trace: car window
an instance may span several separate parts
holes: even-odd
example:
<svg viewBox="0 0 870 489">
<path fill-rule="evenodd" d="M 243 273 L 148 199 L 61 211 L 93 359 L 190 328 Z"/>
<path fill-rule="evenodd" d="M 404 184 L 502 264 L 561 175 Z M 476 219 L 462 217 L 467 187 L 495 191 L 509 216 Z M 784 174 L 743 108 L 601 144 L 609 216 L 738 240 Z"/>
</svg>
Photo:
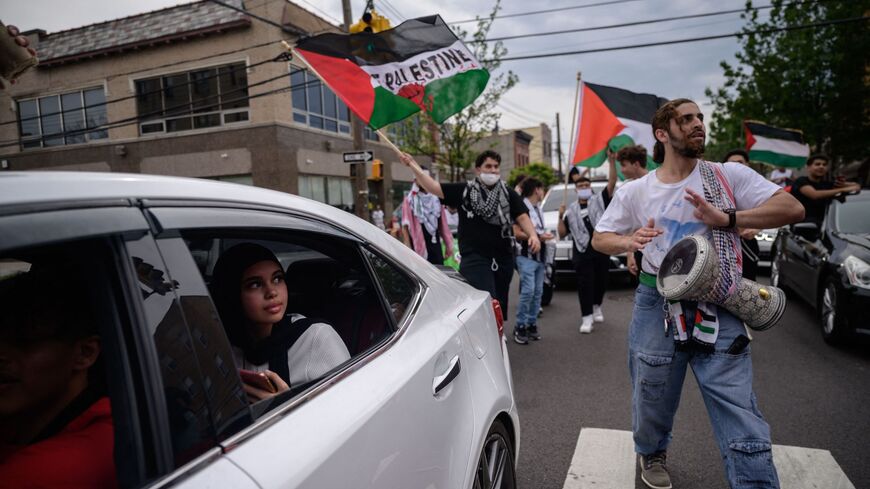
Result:
<svg viewBox="0 0 870 489">
<path fill-rule="evenodd" d="M 836 210 L 836 227 L 839 232 L 851 234 L 870 234 L 870 199 L 852 200 L 848 198 L 845 202 L 837 205 Z"/>
<path fill-rule="evenodd" d="M 397 325 L 401 323 L 407 314 L 418 288 L 416 282 L 403 272 L 383 258 L 368 250 L 364 252 L 369 259 L 376 276 L 381 286 Z"/>
<path fill-rule="evenodd" d="M 189 252 L 188 264 L 195 264 L 214 304 L 224 332 L 231 344 L 234 371 L 242 371 L 244 386 L 255 386 L 249 372 L 273 372 L 288 384 L 289 391 L 282 391 L 278 384 L 279 395 L 267 399 L 249 396 L 256 417 L 325 379 L 390 335 L 393 329 L 356 242 L 310 232 L 294 232 L 265 229 L 199 229 L 181 232 Z"/>
<path fill-rule="evenodd" d="M 112 277 L 113 270 L 103 264 L 113 262 L 112 248 L 103 240 L 65 242 L 51 246 L 24 248 L 0 253 L 0 376 L 4 385 L 0 401 L 0 454 L 0 482 L 7 487 L 112 487 L 130 482 L 137 475 L 129 462 L 137 456 L 130 450 L 130 415 L 122 398 L 124 366 L 116 364 L 117 351 L 112 347 L 119 314 L 112 291 L 116 282 Z M 69 465 L 69 470 L 50 470 L 60 459 L 88 461 Z"/>
</svg>

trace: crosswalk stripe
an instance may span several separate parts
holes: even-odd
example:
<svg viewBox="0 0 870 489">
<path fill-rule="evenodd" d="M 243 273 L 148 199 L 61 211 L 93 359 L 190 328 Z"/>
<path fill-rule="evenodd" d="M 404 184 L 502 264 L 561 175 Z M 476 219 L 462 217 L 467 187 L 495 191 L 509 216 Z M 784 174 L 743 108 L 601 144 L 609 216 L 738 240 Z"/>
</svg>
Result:
<svg viewBox="0 0 870 489">
<path fill-rule="evenodd" d="M 825 450 L 788 446 L 773 445 L 773 457 L 782 488 L 807 489 L 821 488 L 830 489 L 855 489 L 830 452 Z"/>
<path fill-rule="evenodd" d="M 622 489 L 635 487 L 637 462 L 631 431 L 590 428 L 583 428 L 580 433 L 564 485 L 562 489 Z M 778 445 L 773 445 L 772 453 L 782 489 L 856 489 L 828 450 Z"/>
<path fill-rule="evenodd" d="M 622 489 L 634 487 L 635 477 L 635 459 L 632 433 L 627 431 L 589 428 L 583 428 L 580 433 L 572 461 L 564 484 L 563 489 Z"/>
</svg>

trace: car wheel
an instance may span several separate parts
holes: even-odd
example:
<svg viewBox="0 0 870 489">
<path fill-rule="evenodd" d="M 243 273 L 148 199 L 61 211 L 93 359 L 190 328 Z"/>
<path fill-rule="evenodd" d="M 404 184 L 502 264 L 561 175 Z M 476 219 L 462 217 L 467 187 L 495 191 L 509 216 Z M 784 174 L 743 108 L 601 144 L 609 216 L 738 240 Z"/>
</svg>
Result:
<svg viewBox="0 0 870 489">
<path fill-rule="evenodd" d="M 546 284 L 546 282 L 543 286 L 543 290 L 542 294 L 541 303 L 542 306 L 546 306 L 550 304 L 552 300 L 554 287 L 552 284 Z"/>
<path fill-rule="evenodd" d="M 821 323 L 822 334 L 825 341 L 830 344 L 838 344 L 842 342 L 847 335 L 846 328 L 842 318 L 837 312 L 839 306 L 838 301 L 838 291 L 833 279 L 827 279 L 820 301 Z"/>
<path fill-rule="evenodd" d="M 477 470 L 474 482 L 473 489 L 516 489 L 516 483 L 514 461 L 514 450 L 510 438 L 504 425 L 499 421 L 495 421 L 489 430 L 477 463 Z"/>
</svg>

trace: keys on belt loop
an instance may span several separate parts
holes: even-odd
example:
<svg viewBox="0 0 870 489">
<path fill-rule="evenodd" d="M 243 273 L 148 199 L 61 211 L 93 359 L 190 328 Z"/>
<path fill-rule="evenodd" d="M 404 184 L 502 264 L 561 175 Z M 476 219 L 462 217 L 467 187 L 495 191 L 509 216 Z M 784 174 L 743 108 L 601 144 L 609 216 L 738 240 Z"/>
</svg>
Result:
<svg viewBox="0 0 870 489">
<path fill-rule="evenodd" d="M 664 311 L 664 334 L 667 338 L 669 335 L 670 324 L 672 317 L 669 306 L 667 300 L 664 300 L 662 307 Z"/>
<path fill-rule="evenodd" d="M 498 271 L 499 267 L 498 263 L 496 261 L 494 257 L 492 260 L 491 269 L 491 271 L 495 272 Z"/>
</svg>

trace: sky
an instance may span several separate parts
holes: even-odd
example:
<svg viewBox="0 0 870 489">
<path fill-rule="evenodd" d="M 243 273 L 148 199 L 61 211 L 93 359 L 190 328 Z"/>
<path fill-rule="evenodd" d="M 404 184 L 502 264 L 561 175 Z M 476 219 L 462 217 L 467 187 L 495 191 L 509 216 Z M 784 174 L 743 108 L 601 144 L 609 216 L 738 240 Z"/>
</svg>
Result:
<svg viewBox="0 0 870 489">
<path fill-rule="evenodd" d="M 740 47 L 736 38 L 587 54 L 503 62 L 501 70 L 511 70 L 519 76 L 519 82 L 500 102 L 500 129 L 536 126 L 544 121 L 552 128 L 554 142 L 556 113 L 560 113 L 563 154 L 568 155 L 578 71 L 586 81 L 669 98 L 686 97 L 697 101 L 709 121 L 712 117 L 712 107 L 704 93 L 706 87 L 717 89 L 725 80 L 720 64 L 723 60 L 733 63 Z M 613 4 L 555 12 L 496 19 L 489 34 L 494 37 L 591 27 L 743 8 L 746 0 L 632 0 Z M 699 37 L 737 32 L 744 24 L 738 13 L 612 29 L 510 40 L 504 41 L 509 56 L 562 52 Z M 162 8 L 186 2 L 177 0 L 34 0 L 19 2 L 4 1 L 2 21 L 25 30 L 39 28 L 49 33 Z M 438 13 L 449 23 L 489 15 L 495 0 L 375 0 L 375 8 L 395 25 L 402 20 Z M 499 14 L 504 15 L 605 2 L 609 0 L 502 0 Z M 293 0 L 300 6 L 331 21 L 342 20 L 341 0 Z M 354 18 L 359 17 L 365 4 L 364 0 L 351 0 Z M 283 0 L 246 0 L 247 5 L 257 5 L 264 1 L 287 1 Z M 475 23 L 460 24 L 469 31 L 474 29 Z M 761 18 L 766 18 L 766 10 L 762 10 Z"/>
</svg>

